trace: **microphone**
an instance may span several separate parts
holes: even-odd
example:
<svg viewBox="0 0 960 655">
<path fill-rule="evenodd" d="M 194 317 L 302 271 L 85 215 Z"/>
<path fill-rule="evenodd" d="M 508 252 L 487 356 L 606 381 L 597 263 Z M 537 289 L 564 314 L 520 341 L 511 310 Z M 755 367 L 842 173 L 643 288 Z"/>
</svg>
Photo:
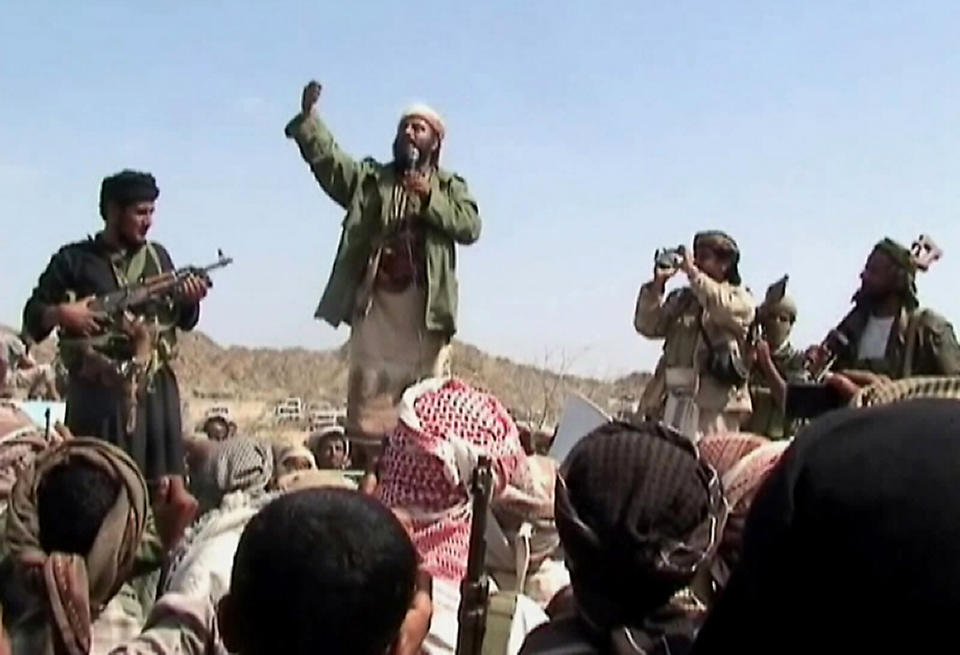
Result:
<svg viewBox="0 0 960 655">
<path fill-rule="evenodd" d="M 420 158 L 420 150 L 415 146 L 411 145 L 408 149 L 406 155 L 407 155 L 406 162 L 406 172 L 411 172 L 415 170 Z"/>
</svg>

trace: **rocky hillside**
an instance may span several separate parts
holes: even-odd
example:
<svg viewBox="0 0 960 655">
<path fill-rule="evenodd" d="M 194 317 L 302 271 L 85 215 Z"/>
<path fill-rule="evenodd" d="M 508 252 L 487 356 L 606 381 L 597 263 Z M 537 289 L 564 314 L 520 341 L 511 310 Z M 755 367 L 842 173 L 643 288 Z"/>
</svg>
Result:
<svg viewBox="0 0 960 655">
<path fill-rule="evenodd" d="M 184 397 L 206 398 L 275 400 L 287 396 L 298 396 L 309 402 L 317 401 L 340 405 L 345 400 L 347 379 L 347 354 L 345 348 L 317 351 L 300 348 L 272 349 L 266 348 L 222 347 L 201 332 L 181 335 L 180 354 L 177 366 Z M 536 421 L 554 421 L 562 404 L 564 394 L 570 390 L 579 391 L 603 407 L 614 410 L 638 396 L 649 376 L 645 373 L 636 373 L 621 379 L 608 381 L 573 376 L 511 361 L 505 358 L 492 356 L 471 345 L 455 342 L 453 357 L 454 373 L 492 392 L 521 417 Z M 49 341 L 37 347 L 38 359 L 47 360 L 52 357 L 54 345 Z"/>
<path fill-rule="evenodd" d="M 342 403 L 346 395 L 348 365 L 346 348 L 318 351 L 299 348 L 277 349 L 235 347 L 223 348 L 201 333 L 183 335 L 178 370 L 184 391 L 195 396 L 250 397 L 273 399 L 297 395 L 307 401 L 324 401 L 336 404 Z M 492 356 L 471 345 L 454 342 L 453 373 L 491 391 L 518 414 L 534 420 L 553 420 L 562 403 L 564 393 L 569 390 L 579 391 L 602 406 L 613 408 L 638 396 L 649 376 L 640 372 L 612 382 L 578 377 L 513 362 L 505 358 Z"/>
</svg>

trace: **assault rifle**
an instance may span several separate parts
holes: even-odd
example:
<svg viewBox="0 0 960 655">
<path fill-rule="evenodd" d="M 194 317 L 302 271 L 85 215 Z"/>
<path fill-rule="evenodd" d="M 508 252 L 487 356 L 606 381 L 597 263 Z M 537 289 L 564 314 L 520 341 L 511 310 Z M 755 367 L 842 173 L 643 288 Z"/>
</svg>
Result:
<svg viewBox="0 0 960 655">
<path fill-rule="evenodd" d="M 492 493 L 493 478 L 490 457 L 480 455 L 471 483 L 472 505 L 472 514 L 469 553 L 466 576 L 461 583 L 461 598 L 458 615 L 458 629 L 456 649 L 456 655 L 480 655 L 486 630 L 487 610 L 490 582 L 485 570 L 486 548 L 485 532 L 489 506 Z"/>
<path fill-rule="evenodd" d="M 851 339 L 846 327 L 849 320 L 859 309 L 855 308 L 841 322 L 838 326 L 830 331 L 819 346 L 812 348 L 808 353 L 805 363 L 805 369 L 809 377 L 816 382 L 820 382 L 826 374 L 830 372 L 840 355 L 848 352 L 851 346 Z M 911 244 L 910 252 L 913 263 L 918 272 L 927 272 L 943 255 L 943 251 L 928 235 L 922 234 Z"/>
<path fill-rule="evenodd" d="M 757 309 L 754 319 L 748 329 L 747 342 L 748 347 L 755 348 L 762 338 L 762 324 L 768 312 L 782 300 L 786 294 L 786 290 L 789 279 L 788 274 L 784 276 L 769 286 L 766 292 L 764 300 Z"/>
<path fill-rule="evenodd" d="M 809 382 L 788 385 L 785 412 L 787 418 L 814 418 L 832 410 L 845 406 L 848 401 L 838 391 L 823 382 L 841 356 L 850 354 L 853 346 L 847 322 L 860 310 L 856 306 L 836 327 L 830 330 L 819 346 L 812 347 L 807 353 L 804 364 L 804 370 Z M 911 244 L 910 253 L 913 264 L 918 272 L 927 272 L 945 253 L 928 235 L 922 234 Z M 907 343 L 908 352 L 913 348 L 913 344 Z"/>
<path fill-rule="evenodd" d="M 114 315 L 143 305 L 149 302 L 174 295 L 182 283 L 190 276 L 197 276 L 210 285 L 209 272 L 230 265 L 234 260 L 224 256 L 223 252 L 218 250 L 218 260 L 212 264 L 203 267 L 189 266 L 148 277 L 139 283 L 133 284 L 108 293 L 96 296 L 91 304 L 91 308 L 109 315 Z"/>
</svg>

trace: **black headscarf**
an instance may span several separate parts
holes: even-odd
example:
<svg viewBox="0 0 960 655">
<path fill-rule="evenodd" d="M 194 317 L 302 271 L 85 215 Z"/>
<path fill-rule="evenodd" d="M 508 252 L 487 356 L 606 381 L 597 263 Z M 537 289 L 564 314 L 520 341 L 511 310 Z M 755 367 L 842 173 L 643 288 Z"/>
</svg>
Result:
<svg viewBox="0 0 960 655">
<path fill-rule="evenodd" d="M 740 252 L 736 241 L 728 234 L 719 230 L 708 230 L 696 234 L 694 238 L 694 250 L 702 246 L 710 249 L 720 257 L 729 260 L 730 264 L 727 276 L 727 281 L 735 285 L 740 285 L 742 281 L 739 271 Z"/>
<path fill-rule="evenodd" d="M 918 270 L 916 262 L 910 250 L 890 238 L 885 238 L 875 245 L 874 251 L 883 253 L 894 263 L 898 270 L 900 287 L 899 291 L 908 310 L 916 309 L 919 305 L 916 283 L 916 275 Z"/>
<path fill-rule="evenodd" d="M 579 442 L 565 460 L 558 477 L 555 506 L 556 524 L 571 572 L 573 588 L 583 618 L 600 632 L 619 626 L 642 625 L 645 619 L 692 579 L 698 566 L 709 556 L 723 522 L 725 506 L 715 471 L 701 461 L 689 441 L 661 424 L 650 422 L 635 426 L 615 422 L 599 428 Z"/>
<path fill-rule="evenodd" d="M 926 652 L 925 643 L 957 644 L 954 625 L 960 592 L 960 401 L 923 399 L 870 409 L 836 412 L 817 421 L 799 435 L 754 501 L 745 529 L 742 561 L 700 634 L 693 652 L 697 655 L 736 653 Z"/>
<path fill-rule="evenodd" d="M 115 202 L 122 208 L 138 202 L 155 201 L 159 194 L 159 189 L 153 176 L 147 173 L 127 169 L 103 179 L 100 192 L 99 209 L 101 216 L 106 220 L 106 209 L 110 202 Z"/>
</svg>

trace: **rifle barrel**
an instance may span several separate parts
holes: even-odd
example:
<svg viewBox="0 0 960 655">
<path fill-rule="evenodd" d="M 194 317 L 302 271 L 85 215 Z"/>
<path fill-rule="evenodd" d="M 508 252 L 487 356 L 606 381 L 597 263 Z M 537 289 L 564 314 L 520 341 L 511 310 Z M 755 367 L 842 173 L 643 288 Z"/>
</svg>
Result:
<svg viewBox="0 0 960 655">
<path fill-rule="evenodd" d="M 471 483 L 472 507 L 471 528 L 469 554 L 466 575 L 461 584 L 461 597 L 458 615 L 458 628 L 456 650 L 456 655 L 480 655 L 486 627 L 486 614 L 489 587 L 485 571 L 486 523 L 492 487 L 492 474 L 490 457 L 480 456 Z"/>
<path fill-rule="evenodd" d="M 480 456 L 472 481 L 473 509 L 471 520 L 471 545 L 477 540 L 482 544 L 476 557 L 472 551 L 468 561 L 467 580 L 476 580 L 483 574 L 485 565 L 485 530 L 491 492 L 492 475 L 490 458 L 484 456 Z"/>
</svg>

